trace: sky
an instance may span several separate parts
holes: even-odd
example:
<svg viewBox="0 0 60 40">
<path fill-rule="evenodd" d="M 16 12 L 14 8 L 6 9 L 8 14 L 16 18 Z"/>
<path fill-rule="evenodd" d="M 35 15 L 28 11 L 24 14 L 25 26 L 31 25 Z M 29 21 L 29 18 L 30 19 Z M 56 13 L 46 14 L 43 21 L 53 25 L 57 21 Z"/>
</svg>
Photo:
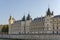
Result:
<svg viewBox="0 0 60 40">
<path fill-rule="evenodd" d="M 9 17 L 10 15 L 16 19 L 14 20 L 21 20 L 24 15 L 26 15 L 27 18 L 28 12 L 30 14 L 33 19 L 37 17 L 45 16 L 46 14 L 46 12 L 49 6 L 50 10 L 54 12 L 54 15 L 60 15 L 60 0 L 0 0 L 0 24 L 8 24 L 9 22 Z"/>
</svg>

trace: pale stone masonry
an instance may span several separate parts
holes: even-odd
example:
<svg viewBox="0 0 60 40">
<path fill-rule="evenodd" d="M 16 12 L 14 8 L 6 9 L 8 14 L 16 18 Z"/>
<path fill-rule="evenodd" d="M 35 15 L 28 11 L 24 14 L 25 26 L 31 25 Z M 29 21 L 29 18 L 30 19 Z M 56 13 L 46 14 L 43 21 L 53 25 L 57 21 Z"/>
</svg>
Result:
<svg viewBox="0 0 60 40">
<path fill-rule="evenodd" d="M 22 39 L 27 40 L 60 40 L 60 35 L 52 35 L 54 34 L 48 35 L 49 34 L 45 35 L 44 34 L 42 35 L 12 35 L 2 34 L 4 35 L 0 35 L 0 38 L 3 39 L 19 39 L 24 40 Z"/>
<path fill-rule="evenodd" d="M 48 8 L 48 9 L 45 16 L 43 17 L 38 17 L 32 20 L 31 16 L 28 14 L 28 16 L 26 18 L 25 15 L 23 16 L 22 20 L 17 20 L 17 21 L 12 17 L 10 15 L 9 22 L 9 34 L 18 34 L 31 33 L 38 33 L 36 34 L 41 33 L 56 33 L 56 34 L 60 33 L 60 15 L 59 15 L 54 16 L 53 14 L 53 10 L 51 13 L 50 8 Z"/>
</svg>

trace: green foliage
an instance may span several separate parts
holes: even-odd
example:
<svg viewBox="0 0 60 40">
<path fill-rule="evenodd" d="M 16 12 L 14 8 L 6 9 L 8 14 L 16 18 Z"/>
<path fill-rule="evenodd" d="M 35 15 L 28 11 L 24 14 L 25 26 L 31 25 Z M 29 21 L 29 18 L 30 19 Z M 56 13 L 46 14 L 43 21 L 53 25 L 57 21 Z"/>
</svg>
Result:
<svg viewBox="0 0 60 40">
<path fill-rule="evenodd" d="M 2 32 L 7 33 L 8 33 L 8 25 L 3 25 Z"/>
</svg>

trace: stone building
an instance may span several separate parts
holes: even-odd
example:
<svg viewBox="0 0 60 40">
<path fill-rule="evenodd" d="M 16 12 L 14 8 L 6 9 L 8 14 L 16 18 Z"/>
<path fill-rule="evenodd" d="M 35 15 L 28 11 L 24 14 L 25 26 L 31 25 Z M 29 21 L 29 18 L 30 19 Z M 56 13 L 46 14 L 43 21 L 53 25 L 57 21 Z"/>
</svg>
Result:
<svg viewBox="0 0 60 40">
<path fill-rule="evenodd" d="M 9 22 L 9 34 L 18 34 L 31 33 L 38 33 L 36 34 L 41 33 L 56 33 L 56 34 L 60 33 L 60 15 L 58 15 L 54 16 L 53 11 L 51 13 L 50 8 L 48 8 L 48 9 L 45 16 L 43 17 L 39 17 L 32 20 L 31 16 L 30 15 L 29 13 L 27 17 L 25 17 L 25 14 L 22 19 L 23 20 L 17 20 L 17 21 L 12 17 L 10 15 Z"/>
<path fill-rule="evenodd" d="M 31 19 L 29 13 L 26 19 L 24 14 L 24 16 L 23 16 L 22 20 L 19 20 L 15 21 L 14 18 L 13 19 L 10 15 L 9 22 L 9 34 L 18 34 L 25 33 L 29 33 L 30 22 L 32 21 L 32 17 Z"/>
</svg>

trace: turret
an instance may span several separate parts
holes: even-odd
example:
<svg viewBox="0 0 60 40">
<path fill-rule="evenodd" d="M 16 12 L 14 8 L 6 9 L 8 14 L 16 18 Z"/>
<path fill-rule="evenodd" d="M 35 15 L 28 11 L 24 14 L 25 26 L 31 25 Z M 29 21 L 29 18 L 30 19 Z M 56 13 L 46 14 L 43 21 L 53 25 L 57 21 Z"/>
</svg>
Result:
<svg viewBox="0 0 60 40">
<path fill-rule="evenodd" d="M 28 13 L 27 20 L 32 20 L 31 15 L 30 17 L 30 13 L 29 15 Z"/>
<path fill-rule="evenodd" d="M 30 14 L 28 14 L 27 19 L 28 20 L 30 20 Z"/>
<path fill-rule="evenodd" d="M 25 27 L 26 33 L 29 33 L 30 24 L 32 20 L 31 16 L 30 15 L 29 13 L 28 16 L 26 17 L 26 21 L 25 25 L 26 23 Z"/>
<path fill-rule="evenodd" d="M 52 16 L 53 14 L 53 10 L 51 13 L 50 8 L 48 8 L 46 16 Z"/>
<path fill-rule="evenodd" d="M 13 24 L 15 20 L 12 16 L 10 16 L 9 21 L 9 29 L 8 34 L 11 34 L 11 24 Z"/>
<path fill-rule="evenodd" d="M 24 15 L 22 19 L 22 21 L 25 21 L 26 20 L 25 15 Z"/>
<path fill-rule="evenodd" d="M 11 15 L 9 19 L 9 24 L 13 24 L 15 20 Z"/>
</svg>

